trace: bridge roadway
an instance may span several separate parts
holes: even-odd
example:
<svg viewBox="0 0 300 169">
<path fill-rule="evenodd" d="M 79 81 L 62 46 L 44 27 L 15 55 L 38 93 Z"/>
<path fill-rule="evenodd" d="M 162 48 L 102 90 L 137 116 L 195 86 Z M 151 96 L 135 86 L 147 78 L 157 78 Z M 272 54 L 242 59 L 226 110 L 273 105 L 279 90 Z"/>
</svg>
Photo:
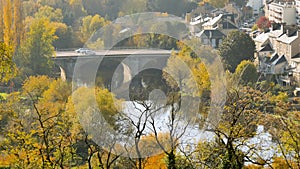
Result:
<svg viewBox="0 0 300 169">
<path fill-rule="evenodd" d="M 78 53 L 74 51 L 56 51 L 55 55 L 53 57 L 57 59 L 60 59 L 68 57 L 92 57 L 97 56 L 116 57 L 124 57 L 124 55 L 128 55 L 126 56 L 133 55 L 137 55 L 140 57 L 146 57 L 150 55 L 153 56 L 170 55 L 173 51 L 176 52 L 178 52 L 173 50 L 154 49 L 122 49 L 120 50 L 97 50 L 93 51 L 97 54 L 93 55 L 89 55 Z"/>
</svg>

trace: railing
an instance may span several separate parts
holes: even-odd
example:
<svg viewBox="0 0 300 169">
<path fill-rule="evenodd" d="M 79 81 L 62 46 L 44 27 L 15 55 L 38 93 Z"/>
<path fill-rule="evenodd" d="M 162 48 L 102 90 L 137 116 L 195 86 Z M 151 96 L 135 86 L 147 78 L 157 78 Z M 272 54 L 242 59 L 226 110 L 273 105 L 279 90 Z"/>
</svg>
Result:
<svg viewBox="0 0 300 169">
<path fill-rule="evenodd" d="M 75 51 L 77 49 L 79 48 L 71 48 L 61 49 L 57 49 L 56 47 L 55 51 Z"/>
<path fill-rule="evenodd" d="M 177 50 L 179 49 L 169 48 L 161 48 L 143 47 L 131 46 L 127 47 L 123 46 L 123 47 L 121 46 L 119 47 L 114 47 L 110 49 L 102 49 L 105 50 L 124 50 L 128 49 L 129 50 L 133 49 L 150 50 Z M 69 51 L 74 51 L 80 48 L 67 48 L 65 49 L 56 49 L 54 50 L 60 52 Z M 86 47 L 80 47 L 83 48 L 88 48 Z M 93 50 L 98 50 L 96 49 L 90 49 Z M 101 48 L 100 50 L 102 50 Z"/>
</svg>

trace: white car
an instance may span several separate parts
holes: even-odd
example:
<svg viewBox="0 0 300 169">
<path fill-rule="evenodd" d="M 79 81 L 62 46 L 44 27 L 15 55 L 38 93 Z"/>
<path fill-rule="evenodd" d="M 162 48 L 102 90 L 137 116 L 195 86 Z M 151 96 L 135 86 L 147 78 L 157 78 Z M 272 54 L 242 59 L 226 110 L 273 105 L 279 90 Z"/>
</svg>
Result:
<svg viewBox="0 0 300 169">
<path fill-rule="evenodd" d="M 85 51 L 90 50 L 86 48 L 80 48 L 74 51 L 77 53 L 83 53 Z"/>
<path fill-rule="evenodd" d="M 82 54 L 89 55 L 96 55 L 96 53 L 94 51 L 90 50 L 85 50 L 81 52 Z"/>
</svg>

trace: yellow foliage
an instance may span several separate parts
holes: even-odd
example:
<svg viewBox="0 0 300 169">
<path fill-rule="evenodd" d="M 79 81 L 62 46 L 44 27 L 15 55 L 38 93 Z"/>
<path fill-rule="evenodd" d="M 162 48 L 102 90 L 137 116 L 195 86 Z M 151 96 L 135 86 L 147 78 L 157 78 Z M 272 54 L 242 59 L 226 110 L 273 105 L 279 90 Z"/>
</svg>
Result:
<svg viewBox="0 0 300 169">
<path fill-rule="evenodd" d="M 264 167 L 252 164 L 253 165 L 248 165 L 243 168 L 245 169 L 263 169 Z"/>
<path fill-rule="evenodd" d="M 287 164 L 285 159 L 278 157 L 279 158 L 275 158 L 273 164 L 272 162 L 272 167 L 276 169 L 285 169 L 290 168 L 288 164 Z M 290 161 L 289 162 L 291 165 L 292 163 L 292 169 L 296 169 L 297 168 L 296 164 Z"/>
<path fill-rule="evenodd" d="M 50 78 L 46 76 L 31 76 L 27 79 L 26 79 L 23 85 L 23 89 L 26 94 L 28 94 L 28 93 L 33 97 L 40 97 L 44 91 L 46 91 L 49 87 L 49 86 L 53 79 Z"/>
</svg>

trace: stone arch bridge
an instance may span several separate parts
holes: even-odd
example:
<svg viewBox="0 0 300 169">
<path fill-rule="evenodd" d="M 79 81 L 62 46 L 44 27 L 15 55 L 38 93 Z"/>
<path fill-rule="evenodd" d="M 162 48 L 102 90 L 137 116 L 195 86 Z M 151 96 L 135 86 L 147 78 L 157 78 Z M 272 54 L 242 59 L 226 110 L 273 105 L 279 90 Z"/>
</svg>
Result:
<svg viewBox="0 0 300 169">
<path fill-rule="evenodd" d="M 86 55 L 72 51 L 57 51 L 55 55 L 51 58 L 57 66 L 59 66 L 60 70 L 61 78 L 65 80 L 81 83 L 88 84 L 95 82 L 99 78 L 102 83 L 109 89 L 113 86 L 113 87 L 118 88 L 127 83 L 131 81 L 141 70 L 146 69 L 152 69 L 150 68 L 161 70 L 166 66 L 168 59 L 173 51 L 169 50 L 153 49 L 125 49 L 123 50 L 119 50 L 97 51 L 90 55 Z"/>
</svg>

